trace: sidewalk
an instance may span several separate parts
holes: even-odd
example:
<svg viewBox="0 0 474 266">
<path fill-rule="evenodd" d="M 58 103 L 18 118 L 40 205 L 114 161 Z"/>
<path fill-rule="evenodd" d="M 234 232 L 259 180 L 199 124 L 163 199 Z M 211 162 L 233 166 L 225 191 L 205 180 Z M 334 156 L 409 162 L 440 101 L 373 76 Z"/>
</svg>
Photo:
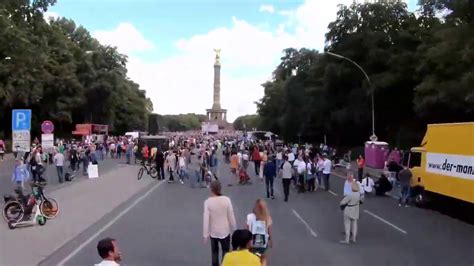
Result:
<svg viewBox="0 0 474 266">
<path fill-rule="evenodd" d="M 374 181 L 374 182 L 377 181 L 383 172 L 383 169 L 376 169 L 368 167 L 364 167 L 364 175 L 369 174 Z M 334 169 L 333 174 L 340 177 L 345 179 L 348 171 L 346 168 L 342 167 L 338 167 Z M 386 195 L 391 197 L 397 199 L 399 198 L 400 190 L 399 186 L 394 186 L 390 192 L 386 193 Z M 355 176 L 356 174 L 357 176 L 357 164 L 354 160 L 351 164 L 351 171 L 353 171 Z"/>
<path fill-rule="evenodd" d="M 56 199 L 60 208 L 59 216 L 55 219 L 49 220 L 45 226 L 36 226 L 9 230 L 3 219 L 0 223 L 0 233 L 1 237 L 0 250 L 0 265 L 20 266 L 37 264 L 57 249 L 78 235 L 102 217 L 146 187 L 158 181 L 147 177 L 137 182 L 136 174 L 139 166 L 121 165 L 116 169 L 96 179 L 91 179 L 52 192 L 48 195 Z"/>
</svg>

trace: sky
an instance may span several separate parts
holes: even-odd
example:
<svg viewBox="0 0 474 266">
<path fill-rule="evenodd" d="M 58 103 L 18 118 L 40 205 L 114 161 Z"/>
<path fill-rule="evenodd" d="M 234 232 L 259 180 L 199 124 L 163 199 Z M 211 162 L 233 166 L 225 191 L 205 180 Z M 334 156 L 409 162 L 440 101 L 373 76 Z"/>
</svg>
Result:
<svg viewBox="0 0 474 266">
<path fill-rule="evenodd" d="M 327 31 L 327 25 L 336 18 L 337 4 L 350 4 L 354 0 L 284 0 L 272 1 L 250 0 L 58 0 L 56 4 L 48 10 L 46 16 L 59 16 L 69 18 L 88 29 L 102 44 L 116 46 L 120 52 L 128 56 L 128 76 L 143 88 L 154 104 L 154 112 L 161 114 L 202 113 L 212 106 L 214 49 L 221 48 L 221 106 L 228 110 L 227 118 L 231 122 L 239 116 L 257 112 L 255 102 L 262 98 L 264 94 L 262 84 L 271 78 L 271 73 L 279 63 L 283 49 L 290 47 L 299 48 L 305 47 L 320 50 L 324 49 L 324 35 Z M 415 10 L 417 0 L 406 0 L 410 10 Z"/>
</svg>

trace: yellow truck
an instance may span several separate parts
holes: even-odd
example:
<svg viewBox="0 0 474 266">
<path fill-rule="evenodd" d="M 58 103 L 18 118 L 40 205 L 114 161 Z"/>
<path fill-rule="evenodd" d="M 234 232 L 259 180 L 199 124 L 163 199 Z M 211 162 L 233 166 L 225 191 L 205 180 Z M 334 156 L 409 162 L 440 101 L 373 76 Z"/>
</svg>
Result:
<svg viewBox="0 0 474 266">
<path fill-rule="evenodd" d="M 412 185 L 415 202 L 419 205 L 424 205 L 427 201 L 435 196 L 444 196 L 459 200 L 468 205 L 474 204 L 474 122 L 467 123 L 433 124 L 427 125 L 427 130 L 420 147 L 412 148 L 409 158 L 409 166 L 413 174 Z"/>
</svg>

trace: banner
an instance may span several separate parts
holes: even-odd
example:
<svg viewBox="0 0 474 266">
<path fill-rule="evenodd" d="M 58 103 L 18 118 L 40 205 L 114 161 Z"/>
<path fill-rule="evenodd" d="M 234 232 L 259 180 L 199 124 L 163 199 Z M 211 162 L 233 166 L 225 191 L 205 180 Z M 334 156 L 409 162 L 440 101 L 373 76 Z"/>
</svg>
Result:
<svg viewBox="0 0 474 266">
<path fill-rule="evenodd" d="M 42 134 L 41 137 L 41 144 L 42 148 L 46 150 L 54 148 L 54 134 Z"/>
<path fill-rule="evenodd" d="M 461 178 L 474 180 L 474 156 L 457 155 L 436 153 L 427 153 L 426 158 L 426 171 L 431 173 L 449 176 Z"/>
</svg>

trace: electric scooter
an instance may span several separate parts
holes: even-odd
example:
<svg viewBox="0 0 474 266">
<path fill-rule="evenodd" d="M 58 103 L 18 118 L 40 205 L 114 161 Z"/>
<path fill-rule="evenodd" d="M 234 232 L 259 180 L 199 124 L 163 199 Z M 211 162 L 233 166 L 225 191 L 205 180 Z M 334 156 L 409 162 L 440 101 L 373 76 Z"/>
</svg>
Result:
<svg viewBox="0 0 474 266">
<path fill-rule="evenodd" d="M 37 224 L 41 226 L 45 225 L 47 220 L 45 216 L 42 215 L 40 210 L 39 205 L 34 196 L 31 196 L 28 201 L 27 205 L 24 207 L 26 208 L 32 207 L 32 209 L 28 219 L 25 215 L 21 220 L 17 221 L 13 220 L 8 221 L 8 227 L 12 230 L 18 227 L 26 227 L 33 226 Z"/>
</svg>

